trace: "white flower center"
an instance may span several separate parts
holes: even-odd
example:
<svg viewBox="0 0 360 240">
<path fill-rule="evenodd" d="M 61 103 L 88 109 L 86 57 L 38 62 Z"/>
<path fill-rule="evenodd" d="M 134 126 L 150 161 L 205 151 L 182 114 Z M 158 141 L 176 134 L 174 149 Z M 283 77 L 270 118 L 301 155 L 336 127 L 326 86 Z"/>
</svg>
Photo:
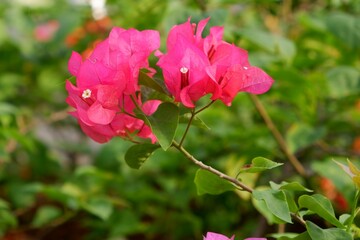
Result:
<svg viewBox="0 0 360 240">
<path fill-rule="evenodd" d="M 246 70 L 249 68 L 244 66 L 243 69 Z"/>
<path fill-rule="evenodd" d="M 87 89 L 83 91 L 82 96 L 83 99 L 86 99 L 91 97 L 91 90 L 89 89 Z"/>
<path fill-rule="evenodd" d="M 180 70 L 181 73 L 186 74 L 189 70 L 189 69 L 185 67 L 181 67 Z"/>
</svg>

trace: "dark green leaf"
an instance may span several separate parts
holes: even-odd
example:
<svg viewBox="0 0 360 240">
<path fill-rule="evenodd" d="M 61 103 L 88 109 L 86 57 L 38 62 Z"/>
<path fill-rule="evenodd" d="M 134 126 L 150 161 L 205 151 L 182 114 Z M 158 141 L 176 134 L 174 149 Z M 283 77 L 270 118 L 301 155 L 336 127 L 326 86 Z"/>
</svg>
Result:
<svg viewBox="0 0 360 240">
<path fill-rule="evenodd" d="M 253 173 L 261 172 L 267 170 L 283 165 L 282 163 L 277 163 L 262 157 L 257 157 L 253 159 L 251 165 L 241 169 L 240 172 L 240 173 L 244 172 Z"/>
<path fill-rule="evenodd" d="M 218 176 L 208 171 L 202 169 L 198 169 L 196 173 L 194 181 L 196 185 L 198 195 L 209 194 L 213 194 L 215 195 L 220 194 L 227 191 L 232 191 L 236 189 L 233 185 L 226 180 L 221 178 Z"/>
<path fill-rule="evenodd" d="M 159 145 L 144 143 L 146 144 L 139 144 L 131 146 L 127 151 L 125 155 L 125 160 L 128 165 L 132 168 L 137 169 L 139 169 L 146 160 L 151 156 L 154 151 L 160 147 Z"/>
<path fill-rule="evenodd" d="M 156 137 L 159 143 L 164 150 L 167 150 L 171 145 L 175 135 L 178 124 L 179 118 L 179 110 L 177 106 L 168 102 L 160 104 L 156 112 L 150 116 L 146 116 L 151 126 L 151 128 Z"/>
<path fill-rule="evenodd" d="M 141 70 L 139 74 L 139 80 L 138 80 L 140 85 L 143 85 L 150 88 L 155 90 L 158 92 L 165 94 L 167 94 L 167 93 L 164 87 L 158 81 L 153 78 L 149 77 L 144 71 L 145 70 Z"/>
<path fill-rule="evenodd" d="M 341 229 L 337 228 L 322 229 L 313 223 L 309 221 L 306 221 L 306 227 L 308 232 L 311 237 L 312 240 L 351 240 L 353 239 L 351 235 L 345 231 Z"/>
<path fill-rule="evenodd" d="M 300 196 L 299 199 L 299 207 L 302 208 L 306 208 L 322 217 L 330 223 L 339 228 L 344 228 L 344 225 L 339 222 L 335 216 L 335 214 L 332 206 L 330 200 L 323 196 L 319 194 L 315 194 L 311 196 L 307 195 Z"/>
<path fill-rule="evenodd" d="M 254 190 L 252 196 L 254 198 L 258 200 L 264 200 L 266 204 L 271 213 L 282 220 L 289 223 L 292 223 L 290 213 L 289 207 L 286 200 L 286 197 L 283 191 L 270 189 L 266 189 L 264 190 Z"/>
</svg>

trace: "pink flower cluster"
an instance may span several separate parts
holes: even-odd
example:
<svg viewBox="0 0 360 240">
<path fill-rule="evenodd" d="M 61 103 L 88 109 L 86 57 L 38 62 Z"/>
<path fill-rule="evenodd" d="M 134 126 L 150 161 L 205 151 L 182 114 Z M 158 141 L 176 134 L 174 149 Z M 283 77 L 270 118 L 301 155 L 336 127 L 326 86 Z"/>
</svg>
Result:
<svg viewBox="0 0 360 240">
<path fill-rule="evenodd" d="M 269 90 L 273 81 L 265 72 L 258 68 L 250 65 L 246 51 L 222 40 L 223 27 L 211 27 L 209 35 L 203 38 L 202 33 L 209 19 L 201 20 L 197 26 L 189 21 L 173 27 L 170 32 L 167 41 L 167 53 L 162 53 L 157 50 L 160 45 L 159 32 L 152 30 L 139 31 L 134 29 L 125 30 L 117 27 L 113 28 L 108 38 L 97 45 L 88 59 L 83 61 L 81 55 L 74 51 L 68 63 L 68 68 L 71 74 L 76 77 L 76 87 L 68 80 L 65 86 L 69 94 L 66 102 L 76 110 L 72 114 L 78 121 L 83 131 L 94 140 L 101 143 L 109 141 L 112 137 L 119 136 L 130 140 L 135 135 L 144 138 L 149 138 L 154 143 L 156 138 L 144 121 L 135 117 L 135 109 L 139 107 L 144 114 L 149 115 L 153 114 L 161 102 L 160 100 L 151 100 L 142 102 L 141 91 L 138 81 L 140 69 L 147 69 L 148 75 L 152 78 L 156 71 L 149 67 L 148 58 L 154 50 L 159 59 L 157 64 L 162 70 L 165 84 L 169 92 L 174 98 L 175 102 L 179 102 L 190 109 L 196 107 L 196 102 L 206 94 L 211 94 L 211 100 L 220 100 L 229 106 L 238 92 L 247 92 L 255 94 L 260 94 Z"/>
<path fill-rule="evenodd" d="M 162 69 L 166 85 L 170 92 L 175 96 L 175 100 L 182 103 L 187 107 L 191 108 L 196 107 L 194 103 L 206 94 L 212 94 L 211 100 L 215 100 L 219 99 L 229 106 L 237 93 L 242 91 L 256 94 L 260 94 L 268 91 L 271 86 L 273 81 L 265 72 L 258 68 L 250 65 L 246 51 L 222 40 L 223 34 L 223 27 L 214 27 L 210 28 L 210 34 L 203 39 L 202 33 L 209 19 L 209 17 L 199 22 L 197 26 L 188 21 L 171 29 L 167 41 L 167 54 L 158 54 L 159 58 L 158 64 Z"/>
<path fill-rule="evenodd" d="M 157 100 L 153 100 L 142 103 L 139 91 L 138 78 L 140 69 L 144 68 L 154 73 L 153 69 L 149 68 L 148 58 L 152 51 L 159 48 L 160 38 L 158 32 L 152 30 L 138 31 L 134 29 L 127 30 L 115 27 L 110 33 L 109 37 L 105 40 L 97 45 L 90 57 L 84 61 L 77 52 L 73 52 L 68 64 L 68 68 L 71 74 L 76 77 L 77 88 L 68 80 L 66 84 L 66 88 L 69 94 L 66 102 L 77 110 L 71 113 L 78 121 L 83 131 L 94 140 L 101 143 L 109 141 L 112 137 L 117 136 L 128 138 L 134 133 L 143 138 L 150 138 L 154 144 L 156 140 L 149 127 L 141 120 L 134 117 L 134 112 L 136 105 L 140 106 L 145 114 L 151 114 L 156 111 L 157 107 L 161 102 Z"/>
<path fill-rule="evenodd" d="M 206 236 L 204 236 L 203 240 L 234 240 L 235 238 L 234 234 L 231 238 L 229 238 L 221 234 L 216 233 L 212 232 L 208 232 Z M 247 239 L 243 239 L 246 240 L 268 240 L 265 238 L 245 238 Z"/>
</svg>

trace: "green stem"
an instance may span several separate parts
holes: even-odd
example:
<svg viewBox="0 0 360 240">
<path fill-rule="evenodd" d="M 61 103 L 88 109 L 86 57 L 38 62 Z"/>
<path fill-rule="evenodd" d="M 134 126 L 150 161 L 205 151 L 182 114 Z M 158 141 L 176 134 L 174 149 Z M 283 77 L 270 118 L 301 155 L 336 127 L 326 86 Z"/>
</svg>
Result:
<svg viewBox="0 0 360 240">
<path fill-rule="evenodd" d="M 351 227 L 355 217 L 357 215 L 358 211 L 356 211 L 357 207 L 357 205 L 360 195 L 360 191 L 358 190 L 357 190 L 355 195 L 350 217 L 347 228 L 347 232 L 349 232 L 350 234 Z"/>
<path fill-rule="evenodd" d="M 201 168 L 214 174 L 221 178 L 226 180 L 233 184 L 235 186 L 239 188 L 244 191 L 251 193 L 254 191 L 252 188 L 239 181 L 237 178 L 234 178 L 210 166 L 205 164 L 201 161 L 198 160 L 193 156 L 183 147 L 175 141 L 173 141 L 172 146 L 179 150 L 185 157 L 194 163 Z M 294 213 L 291 212 L 290 214 L 292 218 L 304 226 L 306 225 L 305 221 L 300 217 Z"/>
<path fill-rule="evenodd" d="M 236 186 L 240 187 L 241 189 L 250 193 L 254 192 L 253 191 L 253 189 L 247 186 L 241 182 L 237 179 L 231 177 L 210 166 L 209 166 L 198 160 L 194 157 L 184 148 L 179 144 L 177 142 L 173 141 L 173 146 L 179 150 L 186 158 L 190 160 L 201 168 L 210 172 L 230 182 Z"/>
<path fill-rule="evenodd" d="M 194 109 L 191 109 L 191 116 L 188 122 L 187 126 L 183 135 L 180 141 L 179 146 L 183 146 L 182 145 L 189 130 L 192 122 L 195 116 L 195 112 Z"/>
<path fill-rule="evenodd" d="M 212 101 L 200 109 L 195 112 L 194 115 L 196 115 L 209 107 L 216 101 L 214 100 L 212 100 Z"/>
</svg>

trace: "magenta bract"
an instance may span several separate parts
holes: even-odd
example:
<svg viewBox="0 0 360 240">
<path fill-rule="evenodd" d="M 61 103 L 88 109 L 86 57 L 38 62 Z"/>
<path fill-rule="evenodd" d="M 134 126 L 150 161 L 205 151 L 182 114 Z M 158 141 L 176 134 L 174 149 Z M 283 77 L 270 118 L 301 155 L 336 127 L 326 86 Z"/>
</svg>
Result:
<svg viewBox="0 0 360 240">
<path fill-rule="evenodd" d="M 159 46 L 160 41 L 158 32 L 153 30 L 139 31 L 133 29 L 127 30 L 119 28 L 114 28 L 110 33 L 109 38 L 99 43 L 95 48 L 89 58 L 83 61 L 79 53 L 73 52 L 68 63 L 69 72 L 76 77 L 76 87 L 69 81 L 66 82 L 66 88 L 69 94 L 66 102 L 76 110 L 70 114 L 78 119 L 81 128 L 84 132 L 95 141 L 102 143 L 109 141 L 112 137 L 117 136 L 127 138 L 134 133 L 143 138 L 150 138 L 154 143 L 156 140 L 149 127 L 145 125 L 143 121 L 133 117 L 136 106 L 130 96 L 135 100 L 145 114 L 152 114 L 160 103 L 157 99 L 142 104 L 140 94 L 135 94 L 139 90 L 138 81 L 138 77 L 140 68 L 146 68 L 151 72 L 155 71 L 149 67 L 148 58 L 152 51 L 156 50 Z"/>
<path fill-rule="evenodd" d="M 199 25 L 191 24 L 190 19 L 182 24 L 175 26 L 170 30 L 167 41 L 167 52 L 164 54 L 158 53 L 159 60 L 157 64 L 163 71 L 165 83 L 168 89 L 175 98 L 176 101 L 183 103 L 186 107 L 193 108 L 198 100 L 206 94 L 212 94 L 211 99 L 215 100 L 219 99 L 227 105 L 231 105 L 231 102 L 238 92 L 247 92 L 255 94 L 260 94 L 269 90 L 273 81 L 265 72 L 258 68 L 250 65 L 248 61 L 248 55 L 246 51 L 236 46 L 222 40 L 223 32 L 223 27 L 214 27 L 210 28 L 210 34 L 204 38 L 201 35 L 209 19 L 200 20 Z"/>
<path fill-rule="evenodd" d="M 230 238 L 227 237 L 221 234 L 216 233 L 212 232 L 209 232 L 205 235 L 207 236 L 204 236 L 203 240 L 234 240 L 235 236 L 234 235 Z"/>
</svg>

